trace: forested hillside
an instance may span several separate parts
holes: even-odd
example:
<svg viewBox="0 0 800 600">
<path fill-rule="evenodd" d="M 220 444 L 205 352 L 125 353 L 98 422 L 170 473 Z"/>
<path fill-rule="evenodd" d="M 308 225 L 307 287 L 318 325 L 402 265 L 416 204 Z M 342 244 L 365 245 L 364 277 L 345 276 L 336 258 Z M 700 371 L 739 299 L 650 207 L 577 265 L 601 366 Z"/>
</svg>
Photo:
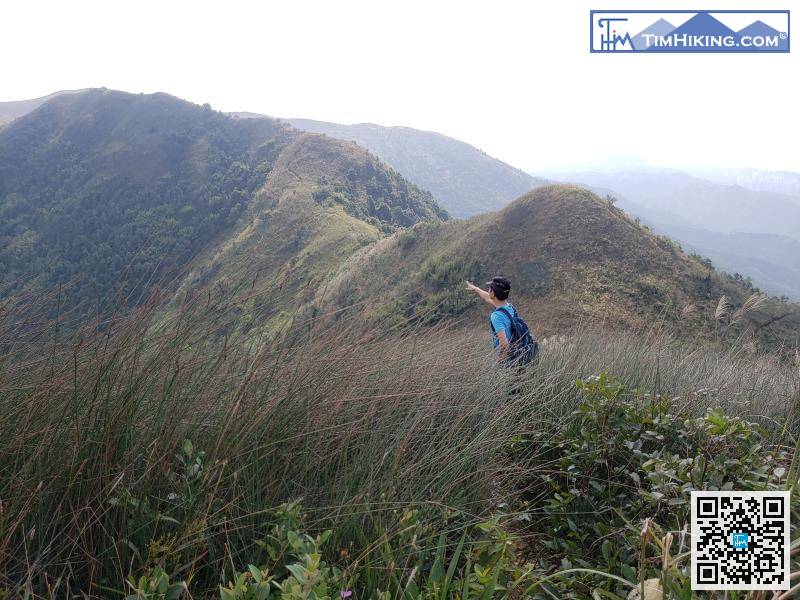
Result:
<svg viewBox="0 0 800 600">
<path fill-rule="evenodd" d="M 488 155 L 479 149 L 459 140 L 434 132 L 422 131 L 407 127 L 386 127 L 370 124 L 344 125 L 304 119 L 290 119 L 290 123 L 297 128 L 355 142 L 368 149 L 407 178 L 431 193 L 452 215 L 463 218 L 500 209 L 519 196 L 545 182 Z"/>
<path fill-rule="evenodd" d="M 138 303 L 152 283 L 175 275 L 189 259 L 212 243 L 221 241 L 248 209 L 256 191 L 262 187 L 280 155 L 304 134 L 272 119 L 238 120 L 164 94 L 135 95 L 101 89 L 56 97 L 0 131 L 0 287 L 0 296 L 67 284 L 64 300 L 67 306 L 80 304 L 87 310 L 103 311 L 121 303 Z M 385 231 L 424 219 L 446 217 L 430 196 L 414 188 L 363 151 L 347 147 L 346 153 L 363 157 L 359 164 L 353 163 L 335 187 L 314 178 L 305 192 Z M 336 163 L 344 145 L 324 140 L 319 164 Z"/>
<path fill-rule="evenodd" d="M 37 98 L 12 101 L 0 102 L 0 127 L 34 110 L 51 99 L 61 95 L 75 93 L 79 92 L 84 90 L 63 90 Z"/>
</svg>

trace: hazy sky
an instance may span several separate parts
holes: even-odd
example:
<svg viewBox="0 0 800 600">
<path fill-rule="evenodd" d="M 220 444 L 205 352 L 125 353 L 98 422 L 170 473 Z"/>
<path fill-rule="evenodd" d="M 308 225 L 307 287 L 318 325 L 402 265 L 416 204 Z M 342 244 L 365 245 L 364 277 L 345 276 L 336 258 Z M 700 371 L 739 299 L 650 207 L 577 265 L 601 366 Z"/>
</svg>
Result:
<svg viewBox="0 0 800 600">
<path fill-rule="evenodd" d="M 160 1 L 45 2 L 22 0 L 2 4 L 0 100 L 32 98 L 57 90 L 102 86 L 136 92 L 163 91 L 222 110 L 244 110 L 284 117 L 305 117 L 346 123 L 367 122 L 435 130 L 469 142 L 514 165 L 531 171 L 596 160 L 615 154 L 637 155 L 660 165 L 704 164 L 799 170 L 800 44 L 792 34 L 792 54 L 601 55 L 588 53 L 589 9 L 608 7 L 609 2 L 573 0 L 456 2 L 407 0 L 238 2 Z M 788 1 L 768 6 L 762 1 L 704 0 L 703 9 L 791 8 Z M 689 8 L 691 3 L 616 0 L 612 8 Z"/>
</svg>

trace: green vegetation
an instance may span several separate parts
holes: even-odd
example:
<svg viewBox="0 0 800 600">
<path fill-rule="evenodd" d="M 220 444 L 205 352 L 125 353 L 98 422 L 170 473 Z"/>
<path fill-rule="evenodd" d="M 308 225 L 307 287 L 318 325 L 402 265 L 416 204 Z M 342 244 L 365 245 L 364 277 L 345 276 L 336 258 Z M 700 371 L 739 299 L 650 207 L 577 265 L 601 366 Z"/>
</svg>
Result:
<svg viewBox="0 0 800 600">
<path fill-rule="evenodd" d="M 186 598 L 257 599 L 632 598 L 647 587 L 689 600 L 685 500 L 693 488 L 792 489 L 800 479 L 800 375 L 790 360 L 800 326 L 798 307 L 760 295 L 744 278 L 726 277 L 630 220 L 611 201 L 571 186 L 544 186 L 495 214 L 454 222 L 423 192 L 353 144 L 293 131 L 271 120 L 238 120 L 163 95 L 137 96 L 96 90 L 57 98 L 0 131 L 0 258 L 4 275 L 0 315 L 0 598 Z M 487 348 L 485 316 L 462 290 L 463 281 L 497 273 L 512 277 L 514 300 L 535 327 L 543 346 L 542 363 L 522 372 L 498 370 Z M 107 312 L 101 322 L 81 318 L 86 307 Z"/>
<path fill-rule="evenodd" d="M 748 273 L 760 287 L 772 295 L 785 295 L 796 300 L 800 299 L 800 263 L 795 259 L 800 253 L 800 204 L 791 195 L 747 189 L 738 185 L 717 183 L 673 170 L 639 170 L 629 169 L 600 172 L 553 173 L 555 179 L 590 186 L 601 195 L 611 191 L 614 196 L 619 195 L 618 205 L 647 222 L 656 231 L 678 241 L 683 248 L 710 258 L 722 271 Z"/>
<path fill-rule="evenodd" d="M 431 193 L 451 214 L 459 218 L 467 218 L 478 214 L 501 209 L 513 200 L 545 182 L 487 155 L 479 149 L 461 141 L 433 132 L 421 131 L 406 127 L 386 127 L 370 124 L 344 125 L 304 119 L 293 119 L 289 122 L 296 128 L 358 143 L 399 172 L 405 178 Z"/>
<path fill-rule="evenodd" d="M 147 295 L 144 283 L 150 278 L 157 280 L 178 268 L 221 231 L 236 221 L 275 158 L 275 150 L 288 135 L 284 128 L 265 120 L 253 131 L 219 114 L 164 95 L 138 96 L 99 90 L 59 97 L 5 129 L 0 137 L 0 270 L 4 273 L 1 289 L 5 296 L 27 287 L 49 288 L 59 284 L 68 285 L 67 305 L 86 304 L 87 310 L 107 311 L 121 300 L 135 303 Z"/>
<path fill-rule="evenodd" d="M 421 215 L 431 218 L 447 218 L 447 214 L 436 205 L 430 202 L 395 172 L 387 168 L 370 155 L 364 162 L 361 173 L 351 166 L 347 169 L 345 182 L 334 185 L 321 186 L 314 194 L 314 200 L 318 203 L 330 207 L 341 206 L 351 215 L 375 226 L 386 232 L 391 232 L 400 227 L 406 227 L 418 222 Z"/>
<path fill-rule="evenodd" d="M 443 326 L 370 329 L 356 306 L 344 320 L 295 321 L 294 335 L 261 338 L 235 331 L 219 342 L 215 335 L 250 288 L 245 284 L 224 297 L 199 294 L 166 318 L 152 305 L 138 309 L 98 335 L 87 331 L 62 339 L 54 322 L 31 327 L 30 315 L 7 306 L 0 335 L 0 560 L 4 566 L 0 581 L 7 597 L 82 597 L 361 598 L 622 597 L 644 580 L 653 580 L 688 599 L 685 548 L 686 494 L 691 490 L 733 485 L 759 489 L 791 486 L 798 480 L 797 430 L 798 372 L 775 358 L 680 344 L 667 333 L 627 334 L 585 330 L 544 343 L 543 363 L 513 381 L 514 373 L 496 370 L 485 350 L 485 331 L 466 332 Z"/>
<path fill-rule="evenodd" d="M 409 320 L 431 323 L 454 316 L 477 320 L 481 312 L 458 289 L 460 281 L 502 272 L 515 282 L 514 297 L 540 335 L 554 334 L 580 320 L 637 328 L 656 320 L 670 322 L 682 335 L 721 339 L 714 312 L 722 295 L 738 310 L 755 292 L 745 279 L 728 279 L 632 221 L 612 203 L 574 186 L 542 186 L 498 213 L 452 223 L 433 199 L 352 143 L 295 131 L 271 119 L 235 119 L 165 95 L 139 96 L 101 90 L 59 96 L 10 124 L 0 135 L 0 297 L 24 301 L 46 290 L 52 294 L 51 316 L 60 311 L 76 320 L 95 314 L 99 320 L 146 301 L 157 288 L 172 291 L 170 307 L 177 310 L 185 299 L 215 282 L 214 293 L 225 294 L 229 283 L 248 277 L 253 291 L 221 334 L 236 330 L 277 335 L 291 323 L 291 313 L 315 314 L 369 299 L 373 316 L 398 324 Z M 800 328 L 800 312 L 795 305 L 769 298 L 724 327 L 726 342 L 750 335 L 756 347 L 795 346 Z M 275 286 L 294 299 L 291 307 L 274 307 L 271 314 L 259 306 Z"/>
<path fill-rule="evenodd" d="M 763 490 L 784 489 L 798 473 L 788 472 L 794 446 L 775 444 L 775 427 L 764 428 L 741 418 L 729 416 L 723 408 L 710 408 L 701 416 L 695 416 L 689 404 L 708 393 L 700 389 L 689 398 L 672 398 L 638 390 L 632 391 L 603 373 L 578 383 L 586 398 L 573 414 L 571 422 L 555 434 L 522 438 L 515 452 L 532 457 L 534 478 L 525 488 L 535 507 L 543 509 L 548 534 L 545 543 L 551 563 L 621 574 L 629 582 L 657 578 L 668 598 L 691 598 L 690 581 L 686 574 L 688 541 L 684 530 L 690 515 L 690 491 L 712 489 Z M 552 585 L 562 598 L 581 588 L 572 582 Z M 610 578 L 603 588 L 623 596 L 628 586 Z M 583 593 L 590 594 L 590 578 Z"/>
<path fill-rule="evenodd" d="M 327 294 L 332 305 L 346 305 L 363 298 L 349 282 L 364 278 L 384 282 L 377 290 L 371 289 L 369 301 L 379 319 L 398 312 L 405 318 L 430 322 L 457 315 L 476 321 L 484 317 L 481 307 L 460 293 L 460 280 L 483 281 L 491 274 L 501 273 L 512 279 L 512 298 L 539 335 L 554 335 L 578 321 L 601 322 L 616 328 L 643 328 L 653 323 L 667 323 L 685 337 L 754 345 L 758 348 L 795 348 L 800 340 L 800 307 L 780 299 L 763 297 L 747 280 L 717 273 L 709 263 L 687 255 L 670 239 L 652 234 L 611 203 L 580 187 L 558 185 L 539 187 L 499 212 L 462 221 L 420 223 L 350 262 Z M 738 317 L 720 328 L 714 311 L 723 295 L 731 304 Z"/>
<path fill-rule="evenodd" d="M 82 313 L 107 313 L 124 304 L 137 305 L 158 285 L 165 286 L 181 275 L 193 257 L 216 247 L 263 215 L 263 190 L 280 195 L 291 187 L 321 204 L 345 212 L 386 233 L 424 219 L 448 218 L 432 199 L 359 148 L 322 137 L 302 134 L 271 119 L 241 120 L 164 95 L 132 95 L 103 89 L 59 96 L 6 127 L 0 137 L 0 297 L 64 286 L 59 308 L 66 310 L 79 306 Z M 305 188 L 298 189 L 296 178 L 305 168 Z M 284 176 L 274 177 L 276 167 Z"/>
</svg>

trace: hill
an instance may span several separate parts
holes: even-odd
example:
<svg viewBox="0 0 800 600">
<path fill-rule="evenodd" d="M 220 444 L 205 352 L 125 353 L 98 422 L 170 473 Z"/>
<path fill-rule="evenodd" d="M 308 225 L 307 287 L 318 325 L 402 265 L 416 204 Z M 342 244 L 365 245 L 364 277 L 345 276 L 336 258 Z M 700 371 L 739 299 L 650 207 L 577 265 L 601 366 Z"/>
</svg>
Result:
<svg viewBox="0 0 800 600">
<path fill-rule="evenodd" d="M 120 306 L 140 304 L 154 289 L 168 289 L 173 311 L 200 291 L 230 299 L 235 316 L 219 330 L 275 334 L 290 327 L 298 313 L 306 316 L 367 300 L 371 316 L 433 323 L 450 316 L 477 318 L 485 314 L 462 289 L 464 279 L 484 280 L 493 273 L 504 273 L 514 280 L 514 297 L 544 335 L 585 320 L 621 327 L 640 327 L 657 318 L 678 324 L 687 335 L 714 332 L 713 314 L 724 294 L 737 309 L 754 293 L 747 283 L 719 274 L 704 261 L 689 257 L 668 240 L 653 234 L 592 193 L 572 186 L 544 186 L 497 212 L 453 222 L 431 197 L 355 143 L 297 130 L 278 120 L 236 118 L 162 94 L 135 95 L 101 89 L 56 97 L 0 131 L 0 295 L 65 287 L 58 300 L 60 308 L 104 314 Z M 752 326 L 763 339 L 793 341 L 796 307 L 773 301 L 736 318 L 738 327 Z"/>
<path fill-rule="evenodd" d="M 757 191 L 734 185 L 719 184 L 676 171 L 615 171 L 611 172 L 583 172 L 552 174 L 560 180 L 611 189 L 638 205 L 641 209 L 659 211 L 673 215 L 673 221 L 682 225 L 713 230 L 722 233 L 763 233 L 785 235 L 800 240 L 800 200 L 794 197 L 765 191 Z"/>
<path fill-rule="evenodd" d="M 315 134 L 299 134 L 283 151 L 247 210 L 227 236 L 200 255 L 184 278 L 175 297 L 179 300 L 211 285 L 239 304 L 235 321 L 229 327 L 244 333 L 254 328 L 272 333 L 288 328 L 309 297 L 327 285 L 327 281 L 356 253 L 386 237 L 387 233 L 421 221 L 446 219 L 447 215 L 429 197 L 356 145 Z M 247 289 L 244 295 L 234 293 L 244 285 Z"/>
<path fill-rule="evenodd" d="M 500 209 L 516 198 L 535 187 L 545 184 L 546 180 L 532 176 L 488 155 L 474 146 L 442 134 L 405 127 L 387 127 L 371 124 L 345 125 L 305 119 L 290 119 L 289 123 L 295 128 L 357 143 L 370 151 L 420 188 L 431 192 L 437 201 L 452 215 L 461 218 Z M 30 100 L 0 103 L 0 126 L 33 110 L 51 98 L 70 92 L 57 92 L 46 97 Z M 270 118 L 253 112 L 237 112 L 230 115 L 240 119 Z"/>
<path fill-rule="evenodd" d="M 545 182 L 488 155 L 479 149 L 466 143 L 438 133 L 419 130 L 407 127 L 387 127 L 371 124 L 344 125 L 305 119 L 289 119 L 292 126 L 302 130 L 325 134 L 332 137 L 356 142 L 373 153 L 419 187 L 428 191 L 454 216 L 463 218 L 500 209 L 519 196 Z"/>
<path fill-rule="evenodd" d="M 0 296 L 70 284 L 64 299 L 66 307 L 82 304 L 84 308 L 102 312 L 121 303 L 137 304 L 157 281 L 177 275 L 196 255 L 225 242 L 241 221 L 249 225 L 255 202 L 280 197 L 289 189 L 340 217 L 359 221 L 359 225 L 384 234 L 422 220 L 448 217 L 433 199 L 354 145 L 297 131 L 272 119 L 238 120 L 165 94 L 135 95 L 103 89 L 56 97 L 3 129 L 0 135 Z M 295 174 L 303 160 L 292 160 L 300 150 L 314 148 L 310 171 Z M 289 239 L 301 238 L 311 217 L 300 211 L 293 216 L 298 223 Z"/>
<path fill-rule="evenodd" d="M 800 241 L 787 236 L 772 234 L 742 233 L 735 234 L 714 232 L 710 230 L 683 226 L 669 222 L 654 222 L 649 219 L 643 220 L 653 227 L 656 232 L 667 235 L 680 243 L 684 250 L 710 259 L 716 267 L 726 272 L 751 279 L 760 289 L 769 294 L 784 296 L 795 301 L 800 300 L 800 263 L 797 259 L 800 254 Z M 638 214 L 633 210 L 629 210 L 627 202 L 621 205 L 632 214 Z"/>
<path fill-rule="evenodd" d="M 34 110 L 46 102 L 60 95 L 78 93 L 85 90 L 63 90 L 39 98 L 14 101 L 0 102 L 0 126 L 10 122 Z"/>
<path fill-rule="evenodd" d="M 720 268 L 749 277 L 762 289 L 770 294 L 785 295 L 795 300 L 800 299 L 800 274 L 795 267 L 797 252 L 800 247 L 800 201 L 797 197 L 761 190 L 747 189 L 738 185 L 713 182 L 681 172 L 654 169 L 630 171 L 551 173 L 555 179 L 586 185 L 601 195 L 609 193 L 618 199 L 618 205 L 632 215 L 640 218 L 659 233 L 668 235 L 686 247 L 713 260 Z"/>
<path fill-rule="evenodd" d="M 496 273 L 512 278 L 512 299 L 535 324 L 540 335 L 549 335 L 580 321 L 600 322 L 610 326 L 640 328 L 659 320 L 672 324 L 689 336 L 711 334 L 719 325 L 714 316 L 723 295 L 731 301 L 728 313 L 742 306 L 754 293 L 746 283 L 718 273 L 703 259 L 689 257 L 667 238 L 657 236 L 628 217 L 625 213 L 589 191 L 576 186 L 554 185 L 535 189 L 499 212 L 461 221 L 420 224 L 377 245 L 352 262 L 318 301 L 339 305 L 352 302 L 357 280 L 385 282 L 372 290 L 368 300 L 376 316 L 394 315 L 398 318 L 434 322 L 446 317 L 482 318 L 486 311 L 460 289 L 465 278 L 481 283 Z M 733 319 L 721 317 L 736 327 L 752 327 L 763 340 L 796 343 L 800 322 L 798 306 L 772 299 L 751 311 L 742 311 Z"/>
</svg>

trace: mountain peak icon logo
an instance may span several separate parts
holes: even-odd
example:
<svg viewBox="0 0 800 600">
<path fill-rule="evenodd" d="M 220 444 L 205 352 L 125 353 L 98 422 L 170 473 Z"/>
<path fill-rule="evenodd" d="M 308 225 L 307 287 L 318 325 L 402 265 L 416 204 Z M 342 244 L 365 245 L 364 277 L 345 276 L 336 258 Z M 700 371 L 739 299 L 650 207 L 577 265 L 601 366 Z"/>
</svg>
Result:
<svg viewBox="0 0 800 600">
<path fill-rule="evenodd" d="M 724 25 L 708 12 L 700 12 L 682 25 L 675 29 L 672 33 L 695 35 L 735 35 L 735 32 L 730 28 Z"/>
<path fill-rule="evenodd" d="M 777 36 L 779 41 L 778 44 L 778 48 L 783 51 L 788 51 L 789 45 L 789 40 L 788 35 L 784 34 L 760 20 L 757 20 L 746 27 L 738 31 L 737 34 L 740 38 L 750 37 L 751 38 L 773 36 Z"/>
<path fill-rule="evenodd" d="M 786 10 L 704 10 L 647 10 L 602 11 L 590 11 L 590 52 L 735 52 L 790 52 L 789 25 L 790 12 Z M 748 22 L 748 26 L 742 28 L 742 23 Z"/>
<path fill-rule="evenodd" d="M 633 45 L 636 50 L 645 50 L 648 46 L 646 42 L 649 35 L 655 35 L 661 37 L 665 36 L 672 32 L 675 28 L 670 22 L 662 18 L 657 21 L 633 37 Z"/>
</svg>

